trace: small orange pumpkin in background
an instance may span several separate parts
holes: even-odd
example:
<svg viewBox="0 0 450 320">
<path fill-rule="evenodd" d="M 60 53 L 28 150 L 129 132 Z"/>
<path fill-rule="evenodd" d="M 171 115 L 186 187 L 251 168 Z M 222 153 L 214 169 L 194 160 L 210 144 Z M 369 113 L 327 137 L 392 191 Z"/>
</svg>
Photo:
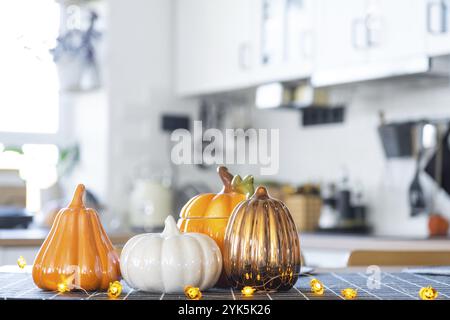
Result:
<svg viewBox="0 0 450 320">
<path fill-rule="evenodd" d="M 252 176 L 247 176 L 242 179 L 239 175 L 233 176 L 226 167 L 220 166 L 217 171 L 223 183 L 223 189 L 218 193 L 209 193 L 197 195 L 187 202 L 181 211 L 178 226 L 181 232 L 196 232 L 206 234 L 215 240 L 223 255 L 223 243 L 225 235 L 225 231 L 231 214 L 236 206 L 241 202 L 247 199 L 254 191 Z M 218 283 L 219 286 L 225 286 L 227 283 L 225 275 L 223 271 Z"/>
<path fill-rule="evenodd" d="M 85 189 L 84 185 L 78 184 L 73 199 L 69 206 L 60 210 L 47 237 L 41 247 L 35 259 L 32 271 L 33 281 L 41 289 L 56 291 L 61 284 L 67 286 L 69 290 L 75 289 L 94 290 L 107 290 L 110 283 L 120 279 L 120 270 L 119 257 L 101 224 L 95 210 L 84 207 L 83 198 Z"/>
<path fill-rule="evenodd" d="M 428 224 L 428 228 L 430 237 L 447 236 L 449 228 L 449 223 L 447 219 L 441 215 L 437 214 L 431 214 L 429 217 Z"/>
</svg>

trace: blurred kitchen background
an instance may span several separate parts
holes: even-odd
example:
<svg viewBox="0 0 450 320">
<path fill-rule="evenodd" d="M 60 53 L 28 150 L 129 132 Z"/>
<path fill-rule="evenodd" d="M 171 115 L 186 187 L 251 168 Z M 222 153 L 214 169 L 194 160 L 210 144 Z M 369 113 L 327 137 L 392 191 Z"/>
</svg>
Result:
<svg viewBox="0 0 450 320">
<path fill-rule="evenodd" d="M 31 262 L 57 211 L 67 204 L 77 183 L 84 183 L 88 189 L 87 202 L 97 209 L 113 241 L 120 246 L 135 232 L 158 230 L 167 214 L 177 215 L 181 206 L 191 197 L 199 193 L 220 191 L 220 182 L 215 173 L 216 165 L 173 165 L 170 160 L 170 133 L 177 128 L 192 129 L 194 120 L 203 120 L 203 128 L 272 128 L 280 130 L 279 173 L 272 176 L 260 176 L 257 165 L 229 165 L 231 172 L 242 175 L 253 174 L 257 182 L 268 185 L 272 194 L 286 202 L 302 235 L 303 251 L 308 264 L 323 266 L 344 266 L 349 253 L 356 248 L 420 248 L 433 250 L 450 247 L 447 237 L 450 210 L 450 0 L 96 0 L 15 0 L 2 2 L 0 10 L 0 151 L 0 264 L 14 263 L 20 254 Z"/>
</svg>

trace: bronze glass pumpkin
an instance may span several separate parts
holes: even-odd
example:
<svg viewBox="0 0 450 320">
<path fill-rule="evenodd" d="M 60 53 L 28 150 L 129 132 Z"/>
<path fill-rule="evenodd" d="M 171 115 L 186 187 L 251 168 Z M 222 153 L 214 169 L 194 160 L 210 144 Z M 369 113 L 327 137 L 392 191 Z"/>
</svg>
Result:
<svg viewBox="0 0 450 320">
<path fill-rule="evenodd" d="M 252 197 L 238 205 L 234 210 L 226 230 L 224 244 L 224 266 L 227 277 L 234 287 L 239 288 L 246 286 L 251 286 L 258 290 L 288 290 L 296 283 L 301 267 L 300 243 L 296 227 L 288 209 L 281 201 L 271 198 L 264 187 L 258 187 L 255 193 Z"/>
</svg>

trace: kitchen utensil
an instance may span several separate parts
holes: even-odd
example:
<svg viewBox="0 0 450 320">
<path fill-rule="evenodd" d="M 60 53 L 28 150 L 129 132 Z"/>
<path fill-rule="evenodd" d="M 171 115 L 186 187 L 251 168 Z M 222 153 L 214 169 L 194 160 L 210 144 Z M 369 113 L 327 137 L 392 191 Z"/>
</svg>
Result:
<svg viewBox="0 0 450 320">
<path fill-rule="evenodd" d="M 423 124 L 418 124 L 419 136 L 417 140 L 418 144 L 418 153 L 416 159 L 416 168 L 414 177 L 412 182 L 409 188 L 409 200 L 411 211 L 411 216 L 416 216 L 425 211 L 426 209 L 426 204 L 425 195 L 422 188 L 420 182 L 421 162 L 424 150 L 423 149 L 422 140 Z"/>
<path fill-rule="evenodd" d="M 30 223 L 31 223 L 33 219 L 33 215 L 26 210 L 26 209 L 13 206 L 0 206 L 0 228 L 27 228 Z"/>
<path fill-rule="evenodd" d="M 163 179 L 156 176 L 152 178 L 146 178 L 138 179 L 134 182 L 134 186 L 130 196 L 130 222 L 132 229 L 140 231 L 158 231 L 163 229 L 165 217 L 172 212 L 172 191 L 168 186 L 164 184 Z"/>
<path fill-rule="evenodd" d="M 450 148 L 449 144 L 450 138 L 450 124 L 448 124 L 445 133 L 442 138 L 438 144 L 438 148 L 440 148 L 442 155 L 441 154 L 442 160 L 440 161 L 442 168 L 439 173 L 436 167 L 439 154 L 438 149 L 431 158 L 425 168 L 425 172 L 433 179 L 437 182 L 440 187 L 450 196 L 450 165 L 448 165 L 450 162 Z"/>
<path fill-rule="evenodd" d="M 381 139 L 386 158 L 407 157 L 412 155 L 414 150 L 413 146 L 412 131 L 414 127 L 414 122 L 404 122 L 406 123 L 401 123 L 381 124 L 378 128 L 378 132 Z"/>
</svg>

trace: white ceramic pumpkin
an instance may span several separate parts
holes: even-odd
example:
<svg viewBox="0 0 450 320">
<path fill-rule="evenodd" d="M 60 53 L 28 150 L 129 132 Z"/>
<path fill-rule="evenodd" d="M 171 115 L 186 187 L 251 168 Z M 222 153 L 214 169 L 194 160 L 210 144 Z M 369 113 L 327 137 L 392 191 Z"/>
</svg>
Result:
<svg viewBox="0 0 450 320">
<path fill-rule="evenodd" d="M 215 241 L 206 235 L 198 233 L 181 233 L 178 229 L 173 216 L 166 217 L 164 231 L 160 234 L 151 233 L 138 235 L 130 239 L 125 245 L 121 254 L 120 264 L 122 276 L 129 286 L 138 290 L 153 292 L 176 293 L 181 293 L 187 285 L 198 287 L 203 290 L 213 287 L 216 283 L 221 273 L 222 267 L 222 258 L 220 250 Z"/>
</svg>

